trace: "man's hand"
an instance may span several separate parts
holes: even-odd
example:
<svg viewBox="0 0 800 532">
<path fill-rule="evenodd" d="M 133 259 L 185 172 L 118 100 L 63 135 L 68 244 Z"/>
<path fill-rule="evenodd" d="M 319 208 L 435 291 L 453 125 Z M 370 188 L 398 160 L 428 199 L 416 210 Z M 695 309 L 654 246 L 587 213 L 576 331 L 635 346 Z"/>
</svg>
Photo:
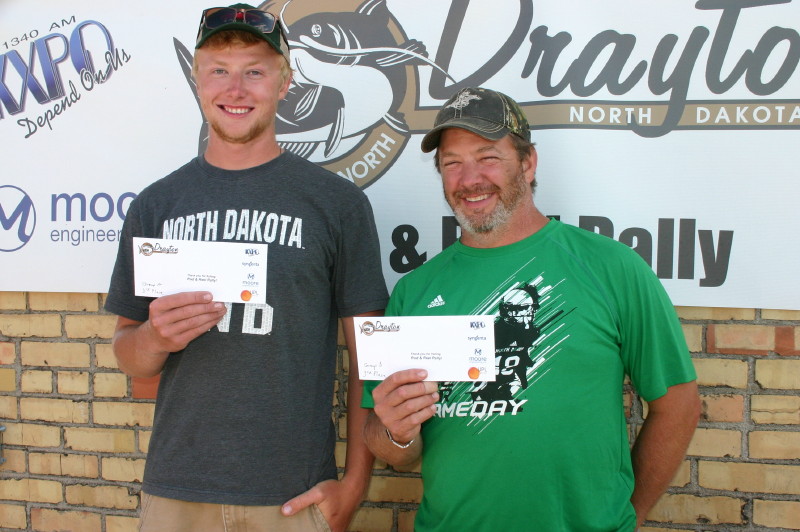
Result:
<svg viewBox="0 0 800 532">
<path fill-rule="evenodd" d="M 425 370 L 414 369 L 397 372 L 391 375 L 373 390 L 374 410 L 368 417 L 364 432 L 364 436 L 367 446 L 375 455 L 393 466 L 406 466 L 417 460 L 422 452 L 421 424 L 435 415 L 435 404 L 438 400 L 437 383 L 422 381 L 428 375 Z M 389 434 L 395 443 L 389 439 Z"/>
<path fill-rule="evenodd" d="M 148 321 L 140 322 L 119 316 L 112 343 L 121 370 L 130 376 L 139 377 L 149 377 L 159 374 L 169 354 L 185 348 L 188 343 L 209 330 L 224 316 L 226 309 L 225 304 L 212 301 L 212 295 L 207 292 L 187 292 L 160 297 L 151 302 Z"/>
<path fill-rule="evenodd" d="M 291 516 L 311 505 L 316 503 L 333 532 L 344 532 L 352 519 L 363 497 L 361 490 L 355 489 L 347 485 L 346 474 L 341 481 L 333 480 L 328 480 L 321 482 L 305 492 L 295 497 L 283 505 L 281 511 L 286 516 Z"/>
<path fill-rule="evenodd" d="M 212 294 L 205 292 L 185 292 L 160 297 L 151 302 L 149 310 L 149 318 L 148 322 L 153 341 L 160 346 L 162 351 L 175 352 L 184 349 L 190 342 L 216 325 L 225 313 L 226 309 L 224 303 L 212 302 Z"/>
<path fill-rule="evenodd" d="M 635 485 L 631 500 L 637 515 L 637 527 L 645 522 L 647 515 L 667 488 L 684 458 L 685 454 L 693 435 L 700 416 L 701 407 L 696 380 L 668 387 L 666 394 L 648 403 L 648 414 L 636 440 L 632 451 Z"/>
<path fill-rule="evenodd" d="M 422 381 L 427 375 L 427 371 L 412 369 L 397 372 L 391 375 L 373 390 L 374 412 L 381 422 L 389 431 L 395 441 L 402 443 L 408 442 L 416 438 L 420 433 L 422 423 L 435 414 L 435 404 L 439 397 L 437 382 Z"/>
</svg>

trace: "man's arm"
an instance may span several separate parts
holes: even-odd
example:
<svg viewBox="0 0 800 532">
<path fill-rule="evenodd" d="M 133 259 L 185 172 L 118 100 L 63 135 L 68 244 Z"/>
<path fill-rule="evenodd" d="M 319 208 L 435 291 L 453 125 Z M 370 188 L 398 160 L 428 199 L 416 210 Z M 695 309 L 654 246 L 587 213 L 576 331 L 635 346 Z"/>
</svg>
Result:
<svg viewBox="0 0 800 532">
<path fill-rule="evenodd" d="M 207 331 L 219 322 L 226 311 L 225 304 L 212 301 L 212 295 L 207 292 L 186 292 L 157 298 L 150 304 L 148 321 L 142 322 L 119 316 L 112 342 L 114 352 L 121 370 L 129 376 L 138 377 L 152 377 L 160 372 L 170 353 L 181 350 L 191 341 Z"/>
<path fill-rule="evenodd" d="M 423 381 L 427 374 L 424 370 L 412 369 L 397 372 L 391 375 L 373 390 L 374 408 L 367 421 L 364 431 L 364 438 L 371 451 L 381 459 L 394 466 L 404 466 L 412 463 L 419 458 L 422 452 L 421 424 L 435 415 L 435 404 L 439 398 L 437 382 Z"/>
<path fill-rule="evenodd" d="M 666 489 L 674 476 L 684 457 L 700 416 L 700 403 L 696 381 L 690 382 L 669 387 L 665 395 L 648 403 L 649 412 L 635 443 L 632 451 L 635 485 L 631 501 L 637 514 L 637 526 L 641 526 L 649 512 Z"/>
<path fill-rule="evenodd" d="M 284 504 L 282 511 L 285 515 L 292 515 L 311 504 L 317 504 L 334 532 L 345 530 L 351 521 L 367 490 L 374 460 L 362 437 L 362 433 L 368 411 L 361 407 L 362 384 L 358 376 L 357 356 L 353 317 L 342 318 L 342 325 L 349 356 L 349 366 L 347 396 L 347 444 L 344 473 L 340 481 L 331 480 L 322 482 Z M 372 311 L 359 316 L 382 316 L 384 311 Z"/>
</svg>

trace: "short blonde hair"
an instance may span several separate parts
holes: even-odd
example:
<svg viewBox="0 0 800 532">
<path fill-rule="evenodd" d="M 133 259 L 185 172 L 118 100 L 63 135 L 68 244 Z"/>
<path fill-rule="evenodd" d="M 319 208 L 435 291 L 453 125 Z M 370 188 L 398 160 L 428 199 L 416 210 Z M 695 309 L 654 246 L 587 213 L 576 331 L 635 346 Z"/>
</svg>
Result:
<svg viewBox="0 0 800 532">
<path fill-rule="evenodd" d="M 245 47 L 261 43 L 274 51 L 267 42 L 253 34 L 245 31 L 232 30 L 217 33 L 208 38 L 203 44 L 202 49 L 222 49 L 230 47 Z M 292 74 L 292 69 L 285 57 L 281 55 L 282 60 L 280 73 L 283 82 L 286 82 Z M 192 64 L 192 75 L 196 76 L 198 67 L 195 53 Z"/>
</svg>

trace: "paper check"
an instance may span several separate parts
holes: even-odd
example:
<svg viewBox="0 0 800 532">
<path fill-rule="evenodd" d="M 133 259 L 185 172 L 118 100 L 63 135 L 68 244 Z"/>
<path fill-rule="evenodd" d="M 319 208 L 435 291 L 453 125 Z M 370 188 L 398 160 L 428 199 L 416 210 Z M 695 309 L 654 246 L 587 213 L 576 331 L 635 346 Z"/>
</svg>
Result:
<svg viewBox="0 0 800 532">
<path fill-rule="evenodd" d="M 402 317 L 354 317 L 358 360 L 359 378 L 366 380 L 382 380 L 396 371 L 415 368 L 428 370 L 428 381 L 495 381 L 494 316 L 407 316 Z"/>
<path fill-rule="evenodd" d="M 194 241 L 133 237 L 135 296 L 157 297 L 187 291 L 208 291 L 212 293 L 214 301 L 266 304 L 266 266 L 268 245 L 263 244 Z"/>
</svg>

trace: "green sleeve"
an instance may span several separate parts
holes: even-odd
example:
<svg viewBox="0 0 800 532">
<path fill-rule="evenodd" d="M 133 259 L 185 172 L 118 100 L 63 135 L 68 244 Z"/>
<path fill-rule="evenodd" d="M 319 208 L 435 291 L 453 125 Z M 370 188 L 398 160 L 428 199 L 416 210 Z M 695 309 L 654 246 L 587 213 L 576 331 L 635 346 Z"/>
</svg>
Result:
<svg viewBox="0 0 800 532">
<path fill-rule="evenodd" d="M 660 281 L 649 266 L 635 253 L 631 252 L 634 260 L 628 261 L 615 291 L 620 318 L 621 357 L 627 373 L 638 393 L 647 401 L 659 398 L 665 394 L 668 387 L 695 379 L 696 375 L 681 326 L 676 311 Z"/>
</svg>

